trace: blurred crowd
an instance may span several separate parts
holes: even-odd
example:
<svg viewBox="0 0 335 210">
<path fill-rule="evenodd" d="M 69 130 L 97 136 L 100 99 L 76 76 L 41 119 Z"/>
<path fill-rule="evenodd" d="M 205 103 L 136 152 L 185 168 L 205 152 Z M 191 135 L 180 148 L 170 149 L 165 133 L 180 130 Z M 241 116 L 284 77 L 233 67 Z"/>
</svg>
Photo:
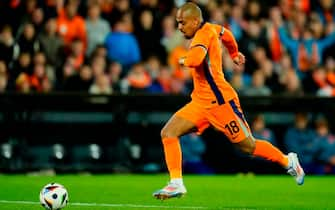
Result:
<svg viewBox="0 0 335 210">
<path fill-rule="evenodd" d="M 254 117 L 251 123 L 251 127 L 254 137 L 262 139 L 266 139 L 273 144 L 281 148 L 285 151 L 295 151 L 298 155 L 305 172 L 313 174 L 335 174 L 335 136 L 331 129 L 329 122 L 323 114 L 313 115 L 309 113 L 297 112 L 295 115 L 292 125 L 289 125 L 283 133 L 283 140 L 281 141 L 273 130 L 267 126 L 266 119 L 263 114 L 259 114 Z"/>
<path fill-rule="evenodd" d="M 188 94 L 192 89 L 190 69 L 183 68 L 178 65 L 178 58 L 185 54 L 189 43 L 176 28 L 175 10 L 186 1 L 179 0 L 12 0 L 0 0 L 0 92 L 18 92 L 27 93 L 31 92 L 78 91 L 95 94 L 130 93 L 134 92 L 176 94 Z M 307 95 L 328 96 L 335 96 L 335 0 L 277 0 L 271 1 L 249 0 L 196 0 L 202 9 L 205 20 L 222 25 L 232 31 L 238 42 L 240 51 L 246 56 L 246 65 L 238 68 L 232 62 L 227 51 L 223 55 L 225 76 L 241 95 L 254 96 L 282 95 L 293 96 Z"/>
</svg>

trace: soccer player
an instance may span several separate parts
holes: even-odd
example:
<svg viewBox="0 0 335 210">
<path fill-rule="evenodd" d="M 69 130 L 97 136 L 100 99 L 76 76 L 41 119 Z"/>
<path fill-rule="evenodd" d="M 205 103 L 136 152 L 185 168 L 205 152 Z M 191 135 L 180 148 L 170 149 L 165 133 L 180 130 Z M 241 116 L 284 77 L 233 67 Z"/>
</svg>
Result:
<svg viewBox="0 0 335 210">
<path fill-rule="evenodd" d="M 220 40 L 227 39 L 235 39 L 230 33 L 225 34 L 225 30 L 223 27 L 220 34 L 218 34 L 217 26 L 203 21 L 202 13 L 200 9 L 196 4 L 188 2 L 181 6 L 178 10 L 176 15 L 176 19 L 179 29 L 187 39 L 192 39 L 189 49 L 185 57 L 180 58 L 179 63 L 184 66 L 193 68 L 192 73 L 194 88 L 191 96 L 192 100 L 173 115 L 162 129 L 161 136 L 164 149 L 165 158 L 170 177 L 170 181 L 167 186 L 153 193 L 153 196 L 162 200 L 175 197 L 179 197 L 183 195 L 187 192 L 182 180 L 182 153 L 179 141 L 179 137 L 192 131 L 196 131 L 200 134 L 211 125 L 223 133 L 244 152 L 251 155 L 264 158 L 277 163 L 287 169 L 287 172 L 293 176 L 299 185 L 303 184 L 304 180 L 304 172 L 300 165 L 296 153 L 290 153 L 286 156 L 278 149 L 268 142 L 256 139 L 252 136 L 248 125 L 241 109 L 237 93 L 225 79 L 222 69 L 222 50 Z M 233 60 L 236 64 L 244 64 L 244 56 L 236 51 Z M 232 56 L 231 49 L 228 50 Z"/>
</svg>

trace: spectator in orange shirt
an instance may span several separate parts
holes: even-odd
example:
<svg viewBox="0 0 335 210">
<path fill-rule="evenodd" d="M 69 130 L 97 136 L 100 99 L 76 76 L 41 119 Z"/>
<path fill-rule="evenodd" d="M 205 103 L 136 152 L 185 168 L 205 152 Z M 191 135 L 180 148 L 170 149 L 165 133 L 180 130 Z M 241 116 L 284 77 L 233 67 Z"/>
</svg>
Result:
<svg viewBox="0 0 335 210">
<path fill-rule="evenodd" d="M 70 56 L 74 58 L 75 62 L 74 64 L 74 68 L 77 70 L 79 70 L 79 69 L 84 62 L 85 56 L 83 48 L 84 48 L 82 41 L 79 39 L 75 39 L 71 44 L 71 52 Z"/>
<path fill-rule="evenodd" d="M 326 96 L 331 97 L 335 96 L 335 63 L 333 58 L 329 57 L 326 61 L 325 67 L 321 66 L 317 67 L 313 72 L 313 81 L 317 86 L 318 89 L 316 93 L 319 96 Z"/>
<path fill-rule="evenodd" d="M 42 82 L 45 77 L 46 77 L 46 73 L 45 66 L 40 64 L 33 66 L 33 73 L 30 77 L 29 79 L 31 88 L 35 91 L 40 92 L 42 91 Z"/>
<path fill-rule="evenodd" d="M 156 78 L 153 78 L 153 79 L 152 83 L 148 89 L 148 92 L 153 93 L 170 93 L 171 91 L 171 79 L 172 81 L 171 71 L 169 67 L 167 66 L 162 66 L 164 67 L 160 68 L 158 74 Z"/>
<path fill-rule="evenodd" d="M 64 9 L 60 10 L 58 15 L 57 22 L 57 30 L 60 35 L 63 39 L 64 42 L 67 47 L 69 47 L 71 42 L 76 39 L 80 39 L 84 44 L 84 50 L 86 49 L 87 43 L 86 32 L 85 21 L 82 17 L 77 14 L 79 3 L 77 0 L 66 0 L 65 3 Z"/>
<path fill-rule="evenodd" d="M 182 57 L 186 55 L 189 43 L 189 41 L 188 40 L 184 40 L 182 44 L 174 48 L 170 53 L 168 57 L 168 62 L 169 64 L 172 68 L 172 75 L 177 78 L 184 80 L 188 80 L 191 79 L 191 75 L 190 68 L 180 66 L 178 62 L 180 57 Z"/>
<path fill-rule="evenodd" d="M 152 80 L 149 73 L 146 70 L 143 64 L 144 63 L 138 63 L 134 65 L 133 65 L 125 79 L 127 82 L 129 86 L 131 92 L 145 92 L 147 88 L 151 85 L 152 81 Z"/>
<path fill-rule="evenodd" d="M 18 77 L 17 77 L 15 82 L 16 86 L 16 91 L 20 93 L 27 93 L 31 92 L 31 85 L 29 79 L 29 75 L 27 73 L 21 72 L 23 73 L 20 73 Z"/>
</svg>

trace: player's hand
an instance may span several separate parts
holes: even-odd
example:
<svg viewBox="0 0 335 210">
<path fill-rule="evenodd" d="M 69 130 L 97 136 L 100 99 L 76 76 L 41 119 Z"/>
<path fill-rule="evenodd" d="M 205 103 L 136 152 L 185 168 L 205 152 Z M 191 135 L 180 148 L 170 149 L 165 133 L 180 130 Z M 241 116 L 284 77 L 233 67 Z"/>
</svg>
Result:
<svg viewBox="0 0 335 210">
<path fill-rule="evenodd" d="M 186 57 L 181 57 L 181 59 L 180 57 L 178 61 L 179 65 L 184 66 L 185 58 Z"/>
<path fill-rule="evenodd" d="M 241 53 L 239 52 L 237 56 L 234 58 L 233 57 L 233 61 L 236 65 L 240 66 L 238 65 L 241 65 L 245 63 L 245 56 Z"/>
</svg>

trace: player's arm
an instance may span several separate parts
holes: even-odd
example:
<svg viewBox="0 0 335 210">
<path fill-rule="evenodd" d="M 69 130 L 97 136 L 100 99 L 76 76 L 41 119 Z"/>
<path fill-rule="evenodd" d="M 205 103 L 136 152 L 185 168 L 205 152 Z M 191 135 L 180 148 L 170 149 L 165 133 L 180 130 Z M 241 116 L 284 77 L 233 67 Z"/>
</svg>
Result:
<svg viewBox="0 0 335 210">
<path fill-rule="evenodd" d="M 234 62 L 234 63 L 238 65 L 246 63 L 245 62 L 245 58 L 243 54 L 239 52 L 237 42 L 231 31 L 224 27 L 220 25 L 215 24 L 215 26 L 216 30 L 219 35 L 220 39 L 223 44 L 227 49 L 230 56 Z"/>
<path fill-rule="evenodd" d="M 207 31 L 199 31 L 195 36 L 192 41 L 191 46 L 189 50 L 185 56 L 179 59 L 179 64 L 184 66 L 187 67 L 196 67 L 200 65 L 203 61 L 207 53 L 208 48 L 211 40 L 214 35 L 214 33 L 210 31 L 206 32 Z"/>
<path fill-rule="evenodd" d="M 187 67 L 196 67 L 200 65 L 204 59 L 207 53 L 207 47 L 199 44 L 200 45 L 196 45 L 192 46 L 185 56 L 179 59 L 179 64 L 184 66 Z"/>
<path fill-rule="evenodd" d="M 217 24 L 212 24 L 214 25 L 216 30 L 219 35 L 220 39 L 223 44 L 227 49 L 232 59 L 238 56 L 239 51 L 238 50 L 238 45 L 231 31 L 226 28 L 222 26 Z"/>
</svg>

